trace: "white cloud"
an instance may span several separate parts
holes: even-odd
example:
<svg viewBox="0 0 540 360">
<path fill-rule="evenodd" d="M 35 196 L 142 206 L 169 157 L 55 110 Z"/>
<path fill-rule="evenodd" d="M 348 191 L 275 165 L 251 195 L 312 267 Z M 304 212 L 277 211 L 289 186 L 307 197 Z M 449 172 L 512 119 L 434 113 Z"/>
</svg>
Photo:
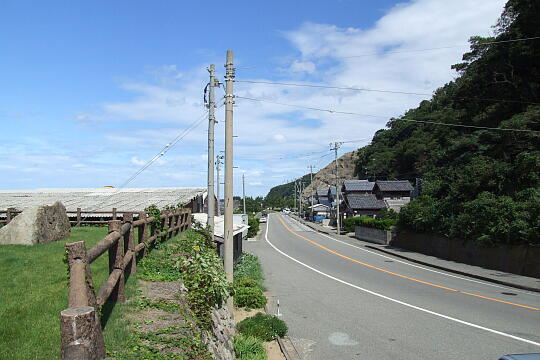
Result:
<svg viewBox="0 0 540 360">
<path fill-rule="evenodd" d="M 315 72 L 316 68 L 315 64 L 313 62 L 309 61 L 302 61 L 294 60 L 290 67 L 290 71 L 293 72 L 302 72 L 311 73 Z"/>
<path fill-rule="evenodd" d="M 460 61 L 462 53 L 467 50 L 466 41 L 472 35 L 487 35 L 503 9 L 505 0 L 414 0 L 393 7 L 370 28 L 345 28 L 330 24 L 305 23 L 284 33 L 297 55 L 275 54 L 291 59 L 288 66 L 276 66 L 277 77 L 257 78 L 254 72 L 245 73 L 239 67 L 236 78 L 268 81 L 299 82 L 303 80 L 332 86 L 395 90 L 430 93 L 456 76 L 450 69 L 451 65 Z M 90 180 L 106 183 L 120 183 L 134 171 L 134 166 L 142 166 L 164 146 L 198 119 L 203 121 L 165 155 L 158 176 L 149 169 L 133 185 L 168 186 L 205 186 L 206 153 L 207 123 L 204 118 L 203 89 L 208 81 L 207 63 L 193 68 L 182 68 L 178 65 L 166 65 L 150 68 L 151 79 L 125 82 L 120 85 L 131 98 L 120 100 L 111 99 L 93 111 L 81 112 L 73 117 L 81 123 L 112 124 L 121 131 L 98 131 L 102 143 L 98 146 L 93 142 L 76 154 L 59 153 L 57 158 L 31 153 L 3 161 L 3 167 L 29 163 L 28 172 L 39 166 L 61 167 L 65 164 L 84 164 L 84 167 L 70 166 L 71 171 L 78 171 Z M 264 194 L 268 188 L 307 173 L 307 165 L 324 166 L 331 160 L 328 144 L 333 141 L 369 138 L 388 121 L 389 117 L 399 115 L 429 96 L 416 96 L 373 92 L 250 84 L 237 82 L 234 89 L 237 95 L 314 108 L 328 109 L 384 116 L 378 117 L 341 115 L 237 98 L 234 117 L 236 175 L 245 170 L 246 182 L 256 193 L 246 189 L 249 195 Z M 219 122 L 216 126 L 216 154 L 223 149 L 223 107 L 215 112 Z M 406 51 L 465 44 L 461 47 L 430 51 L 410 52 Z M 348 144 L 341 149 L 347 152 L 366 142 Z M 235 192 L 241 191 L 241 181 L 235 180 Z M 219 78 L 223 80 L 222 67 L 217 65 Z M 217 101 L 221 102 L 222 90 L 217 90 Z M 96 173 L 97 180 L 87 175 Z"/>
</svg>

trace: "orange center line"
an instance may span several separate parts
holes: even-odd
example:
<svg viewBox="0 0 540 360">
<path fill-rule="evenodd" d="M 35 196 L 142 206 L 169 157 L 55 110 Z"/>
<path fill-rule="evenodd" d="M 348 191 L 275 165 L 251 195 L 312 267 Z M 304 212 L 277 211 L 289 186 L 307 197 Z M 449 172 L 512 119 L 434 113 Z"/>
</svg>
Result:
<svg viewBox="0 0 540 360">
<path fill-rule="evenodd" d="M 387 270 L 368 264 L 339 253 L 328 248 L 295 232 L 288 227 L 285 223 L 280 216 L 278 219 L 285 228 L 290 232 L 296 236 L 324 250 L 337 256 L 355 263 L 380 271 L 391 275 L 438 288 L 467 295 L 497 302 L 537 311 L 540 311 L 540 308 L 538 308 L 520 304 L 510 302 L 481 295 L 463 291 L 456 289 L 428 282 L 407 276 Z"/>
</svg>

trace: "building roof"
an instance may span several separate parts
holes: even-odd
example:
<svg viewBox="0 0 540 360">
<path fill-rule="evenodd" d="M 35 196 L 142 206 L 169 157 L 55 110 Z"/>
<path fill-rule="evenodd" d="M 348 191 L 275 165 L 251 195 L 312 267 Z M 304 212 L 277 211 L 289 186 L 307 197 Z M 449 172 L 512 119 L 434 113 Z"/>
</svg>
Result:
<svg viewBox="0 0 540 360">
<path fill-rule="evenodd" d="M 354 194 L 349 194 L 345 195 L 346 199 L 346 202 L 351 209 L 356 210 L 360 210 L 364 209 L 366 210 L 377 209 L 381 209 L 386 207 L 384 201 L 377 199 L 375 195 L 371 194 L 356 194 L 352 193 Z"/>
<path fill-rule="evenodd" d="M 383 181 L 377 180 L 376 183 L 377 187 L 382 191 L 411 191 L 414 189 L 413 188 L 409 181 L 405 180 L 399 181 Z"/>
<path fill-rule="evenodd" d="M 358 180 L 352 179 L 354 180 L 344 180 L 344 185 L 345 191 L 349 192 L 350 191 L 372 191 L 375 185 L 375 182 L 371 182 L 367 180 Z"/>
<path fill-rule="evenodd" d="M 325 200 L 319 200 L 319 204 L 329 207 L 331 207 L 331 203 L 330 202 L 328 199 L 323 199 Z"/>
<path fill-rule="evenodd" d="M 329 206 L 324 204 L 315 204 L 312 206 L 310 206 L 307 208 L 315 210 L 320 209 L 319 211 L 329 210 Z"/>
<path fill-rule="evenodd" d="M 335 196 L 336 194 L 336 186 L 330 186 L 328 190 L 328 194 L 332 196 Z"/>
<path fill-rule="evenodd" d="M 319 196 L 325 196 L 325 198 L 328 194 L 328 189 L 318 189 L 316 190 L 317 196 L 321 197 Z"/>
<path fill-rule="evenodd" d="M 224 216 L 214 216 L 214 236 L 223 239 L 224 237 Z M 233 236 L 241 232 L 249 230 L 249 226 L 242 223 L 242 221 L 239 217 L 233 218 Z M 195 221 L 199 222 L 205 228 L 207 224 L 207 219 L 208 217 L 206 213 L 194 213 L 193 216 Z"/>
<path fill-rule="evenodd" d="M 113 207 L 121 211 L 142 211 L 150 205 L 155 205 L 159 208 L 163 208 L 168 205 L 186 204 L 198 196 L 206 197 L 206 188 L 86 188 L 52 188 L 50 189 L 18 190 L 0 190 L 0 209 L 14 208 L 18 210 L 24 210 L 30 207 L 44 205 L 50 205 L 57 201 L 62 202 L 68 211 L 76 211 L 78 207 L 85 211 L 111 211 Z"/>
</svg>

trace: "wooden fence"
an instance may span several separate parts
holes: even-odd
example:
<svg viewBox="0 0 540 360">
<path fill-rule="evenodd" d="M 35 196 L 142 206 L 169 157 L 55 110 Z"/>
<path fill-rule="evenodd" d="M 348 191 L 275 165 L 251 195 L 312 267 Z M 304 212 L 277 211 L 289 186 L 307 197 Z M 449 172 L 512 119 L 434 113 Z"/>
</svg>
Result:
<svg viewBox="0 0 540 360">
<path fill-rule="evenodd" d="M 68 217 L 72 226 L 79 226 L 84 224 L 91 225 L 104 225 L 109 223 L 109 219 L 116 220 L 123 219 L 124 214 L 131 213 L 136 216 L 140 213 L 129 211 L 120 211 L 113 207 L 111 211 L 83 211 L 80 207 L 75 211 L 65 211 Z M 22 212 L 22 211 L 11 208 L 4 210 L 0 210 L 0 224 L 8 224 L 14 217 Z"/>
<path fill-rule="evenodd" d="M 145 212 L 138 213 L 138 220 L 133 221 L 133 214 L 127 212 L 123 214 L 123 221 L 117 220 L 109 220 L 109 234 L 87 251 L 83 241 L 66 244 L 67 258 L 69 269 L 69 295 L 68 308 L 61 312 L 61 352 L 63 360 L 89 360 L 100 359 L 105 356 L 105 348 L 98 309 L 108 301 L 121 302 L 125 300 L 124 289 L 126 278 L 136 272 L 136 256 L 140 253 L 139 257 L 144 257 L 149 246 L 161 236 L 172 237 L 185 230 L 189 229 L 191 225 L 191 210 L 187 209 L 163 210 L 160 220 L 164 230 L 159 233 L 153 217 L 148 217 Z M 109 277 L 96 294 L 94 290 L 90 268 L 90 264 L 108 250 L 109 268 Z M 135 241 L 135 228 L 137 228 L 137 241 Z"/>
</svg>

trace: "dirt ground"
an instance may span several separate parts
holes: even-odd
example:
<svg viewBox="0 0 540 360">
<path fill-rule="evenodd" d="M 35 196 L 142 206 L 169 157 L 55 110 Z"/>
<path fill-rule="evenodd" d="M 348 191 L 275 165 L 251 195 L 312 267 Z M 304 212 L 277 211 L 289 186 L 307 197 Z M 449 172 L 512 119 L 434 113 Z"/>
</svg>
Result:
<svg viewBox="0 0 540 360">
<path fill-rule="evenodd" d="M 268 356 L 268 360 L 287 360 L 282 353 L 278 343 L 275 339 L 274 341 L 264 343 L 265 348 Z M 236 323 L 237 323 L 245 319 L 245 318 L 253 316 L 259 312 L 265 312 L 261 309 L 256 309 L 248 311 L 240 308 L 234 308 L 234 318 Z"/>
</svg>

